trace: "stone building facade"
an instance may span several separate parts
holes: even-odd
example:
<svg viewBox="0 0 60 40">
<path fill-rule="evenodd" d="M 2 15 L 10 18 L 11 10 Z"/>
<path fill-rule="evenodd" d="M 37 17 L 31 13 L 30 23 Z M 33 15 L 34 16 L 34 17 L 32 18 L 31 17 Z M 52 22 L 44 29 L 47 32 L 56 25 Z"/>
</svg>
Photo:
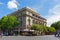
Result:
<svg viewBox="0 0 60 40">
<path fill-rule="evenodd" d="M 12 13 L 12 15 L 16 16 L 18 20 L 20 23 L 19 27 L 21 31 L 22 30 L 28 29 L 29 30 L 32 24 L 38 24 L 46 26 L 47 23 L 45 18 L 42 17 L 36 12 L 35 11 L 28 7 L 25 7 L 21 9 Z"/>
</svg>

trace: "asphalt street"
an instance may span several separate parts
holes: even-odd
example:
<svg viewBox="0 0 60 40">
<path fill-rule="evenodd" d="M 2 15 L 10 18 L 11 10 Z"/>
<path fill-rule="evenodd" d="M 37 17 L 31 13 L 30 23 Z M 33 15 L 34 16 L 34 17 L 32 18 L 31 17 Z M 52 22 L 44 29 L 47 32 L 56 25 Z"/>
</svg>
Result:
<svg viewBox="0 0 60 40">
<path fill-rule="evenodd" d="M 56 37 L 53 35 L 46 35 L 44 36 L 4 36 L 1 38 L 0 39 L 1 40 L 60 40 L 60 37 Z"/>
</svg>

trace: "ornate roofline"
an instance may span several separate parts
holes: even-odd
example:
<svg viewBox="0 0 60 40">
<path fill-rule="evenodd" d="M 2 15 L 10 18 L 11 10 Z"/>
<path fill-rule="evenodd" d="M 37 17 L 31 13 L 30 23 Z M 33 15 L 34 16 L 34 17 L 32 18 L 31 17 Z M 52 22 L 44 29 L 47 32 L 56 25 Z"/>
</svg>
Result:
<svg viewBox="0 0 60 40">
<path fill-rule="evenodd" d="M 18 11 L 12 12 L 14 13 L 21 12 L 19 11 L 24 11 L 25 10 L 37 15 L 38 16 L 45 20 L 47 20 L 45 18 L 41 17 L 39 13 L 36 12 L 36 11 L 29 7 L 25 7 L 21 9 L 16 10 Z"/>
<path fill-rule="evenodd" d="M 29 7 L 24 7 L 24 8 L 17 10 L 20 11 L 26 10 L 31 12 L 39 16 L 45 20 L 47 20 L 45 18 L 41 17 L 39 13 L 36 12 L 36 11 Z"/>
</svg>

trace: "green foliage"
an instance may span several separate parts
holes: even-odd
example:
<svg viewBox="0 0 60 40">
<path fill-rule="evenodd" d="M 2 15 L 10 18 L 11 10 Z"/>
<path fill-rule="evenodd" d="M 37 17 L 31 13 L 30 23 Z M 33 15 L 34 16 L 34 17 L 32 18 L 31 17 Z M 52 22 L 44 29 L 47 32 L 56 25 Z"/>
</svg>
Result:
<svg viewBox="0 0 60 40">
<path fill-rule="evenodd" d="M 56 31 L 54 27 L 47 27 L 48 32 L 55 32 Z"/>
<path fill-rule="evenodd" d="M 45 33 L 46 32 L 55 32 L 55 28 L 53 27 L 49 27 L 41 25 L 35 24 L 34 23 L 31 27 L 32 30 L 40 31 Z"/>
<path fill-rule="evenodd" d="M 32 30 L 38 30 L 39 25 L 35 24 L 34 23 L 31 27 Z"/>
<path fill-rule="evenodd" d="M 8 29 L 12 29 L 19 24 L 18 23 L 18 22 L 16 17 L 14 16 L 8 16 L 8 24 L 7 22 Z"/>
<path fill-rule="evenodd" d="M 51 23 L 51 27 L 53 27 L 57 30 L 60 30 L 60 21 L 59 21 L 57 22 L 56 22 L 52 24 Z"/>
<path fill-rule="evenodd" d="M 47 32 L 47 28 L 45 26 L 36 24 L 33 24 L 31 27 L 32 30 L 42 31 L 43 32 Z"/>
<path fill-rule="evenodd" d="M 0 20 L 0 31 L 1 29 L 1 18 Z"/>
<path fill-rule="evenodd" d="M 5 17 L 1 18 L 1 28 L 2 30 L 6 30 L 7 29 L 7 25 L 6 25 L 8 17 L 7 19 L 7 16 L 3 16 Z"/>
<path fill-rule="evenodd" d="M 43 26 L 43 32 L 48 32 L 47 26 Z"/>
<path fill-rule="evenodd" d="M 1 30 L 10 30 L 17 26 L 18 24 L 17 18 L 14 16 L 5 16 L 1 18 L 0 22 Z"/>
</svg>

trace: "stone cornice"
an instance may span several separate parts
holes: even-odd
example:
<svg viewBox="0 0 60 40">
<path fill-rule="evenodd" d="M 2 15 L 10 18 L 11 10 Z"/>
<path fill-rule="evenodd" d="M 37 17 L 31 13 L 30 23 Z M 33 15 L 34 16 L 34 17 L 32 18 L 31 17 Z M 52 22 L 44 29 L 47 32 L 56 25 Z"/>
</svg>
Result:
<svg viewBox="0 0 60 40">
<path fill-rule="evenodd" d="M 39 13 L 38 13 L 34 10 L 28 7 L 24 7 L 24 8 L 18 10 L 12 13 L 13 14 L 14 14 L 18 12 L 28 11 L 36 15 L 45 20 L 47 20 L 45 18 L 41 17 Z"/>
</svg>

